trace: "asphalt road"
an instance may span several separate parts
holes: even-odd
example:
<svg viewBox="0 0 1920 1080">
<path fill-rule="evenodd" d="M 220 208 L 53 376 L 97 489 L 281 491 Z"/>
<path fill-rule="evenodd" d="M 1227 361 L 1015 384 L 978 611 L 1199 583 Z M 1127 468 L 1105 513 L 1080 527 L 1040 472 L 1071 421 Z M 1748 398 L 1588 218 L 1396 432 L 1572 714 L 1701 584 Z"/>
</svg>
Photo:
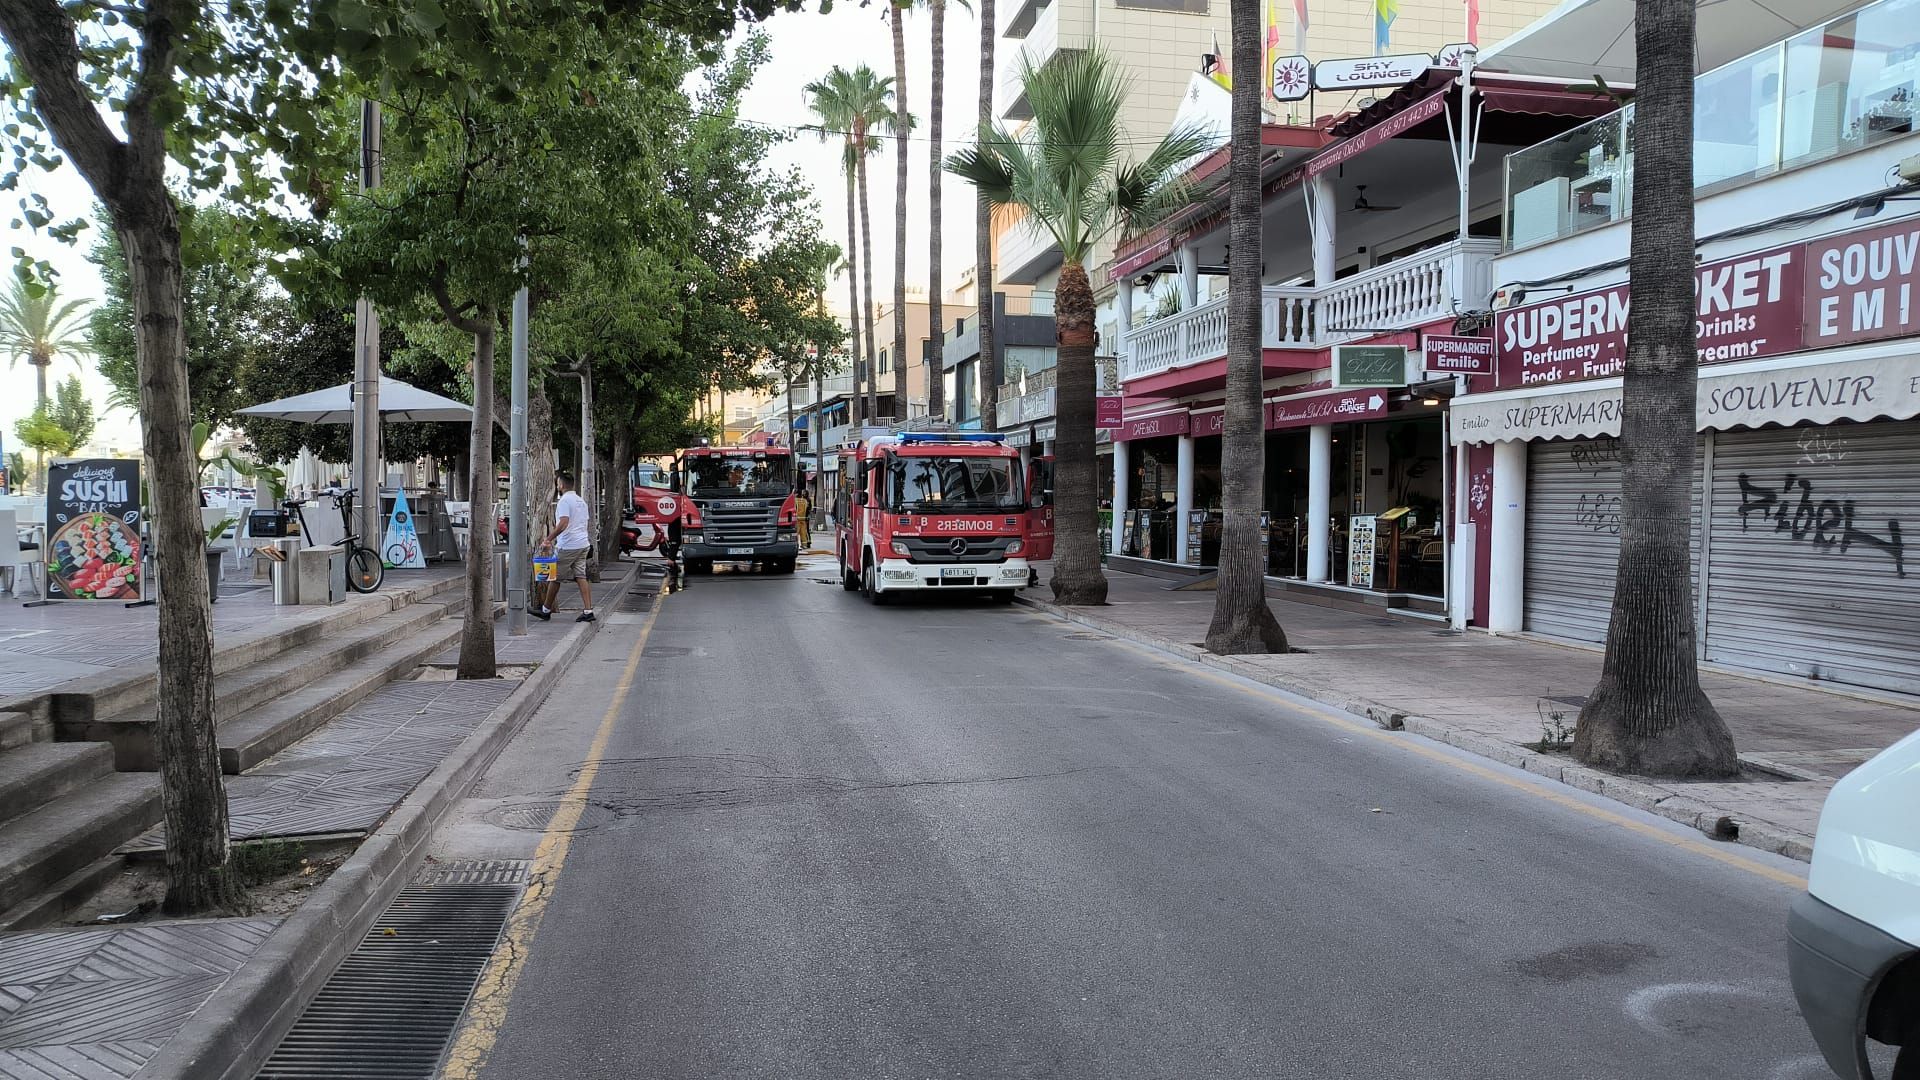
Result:
<svg viewBox="0 0 1920 1080">
<path fill-rule="evenodd" d="M 817 567 L 790 578 L 704 577 L 664 602 L 649 637 L 482 1075 L 489 1080 L 680 1078 L 1516 1078 L 1799 1080 L 1825 1076 L 1788 991 L 1782 941 L 1791 888 L 1749 868 L 1801 870 L 1751 851 L 1716 860 L 1698 835 L 1402 734 L 1389 734 L 1219 674 L 1019 609 L 971 603 L 871 608 Z M 488 782 L 446 844 L 532 850 L 483 824 L 566 790 L 641 630 L 632 616 L 608 628 Z"/>
</svg>

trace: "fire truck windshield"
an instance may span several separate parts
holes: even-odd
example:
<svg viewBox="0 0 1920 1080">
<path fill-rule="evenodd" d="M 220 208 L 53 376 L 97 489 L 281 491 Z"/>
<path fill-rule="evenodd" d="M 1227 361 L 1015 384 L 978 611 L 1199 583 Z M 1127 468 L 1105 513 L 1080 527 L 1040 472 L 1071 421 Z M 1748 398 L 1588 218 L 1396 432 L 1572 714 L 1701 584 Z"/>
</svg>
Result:
<svg viewBox="0 0 1920 1080">
<path fill-rule="evenodd" d="M 1015 461 L 1004 458 L 972 457 L 896 457 L 888 464 L 886 497 L 887 508 L 904 511 L 1008 509 L 1020 507 L 1022 502 L 1015 478 Z"/>
<path fill-rule="evenodd" d="M 792 492 L 790 460 L 785 456 L 743 453 L 737 454 L 689 456 L 685 462 L 687 488 L 684 494 L 695 497 L 785 497 Z"/>
</svg>

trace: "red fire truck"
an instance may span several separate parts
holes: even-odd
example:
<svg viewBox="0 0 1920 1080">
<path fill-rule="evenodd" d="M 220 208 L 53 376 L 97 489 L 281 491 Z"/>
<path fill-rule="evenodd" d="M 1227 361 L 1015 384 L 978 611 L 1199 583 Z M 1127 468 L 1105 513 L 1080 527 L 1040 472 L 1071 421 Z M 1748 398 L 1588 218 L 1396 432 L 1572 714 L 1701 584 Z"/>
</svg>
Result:
<svg viewBox="0 0 1920 1080">
<path fill-rule="evenodd" d="M 750 447 L 694 447 L 676 453 L 667 487 L 636 486 L 634 490 L 634 523 L 666 531 L 669 540 L 678 544 L 678 557 L 688 573 L 709 573 L 716 562 L 758 563 L 776 573 L 793 573 L 799 552 L 796 516 L 796 479 L 790 446 L 754 446 Z"/>
<path fill-rule="evenodd" d="M 841 449 L 834 512 L 840 573 L 845 590 L 859 590 L 874 604 L 911 592 L 968 590 L 1011 601 L 1017 589 L 1028 583 L 1031 561 L 1051 557 L 1052 513 L 1050 486 L 1033 486 L 1021 472 L 1018 453 L 997 434 L 930 432 L 877 436 Z"/>
</svg>

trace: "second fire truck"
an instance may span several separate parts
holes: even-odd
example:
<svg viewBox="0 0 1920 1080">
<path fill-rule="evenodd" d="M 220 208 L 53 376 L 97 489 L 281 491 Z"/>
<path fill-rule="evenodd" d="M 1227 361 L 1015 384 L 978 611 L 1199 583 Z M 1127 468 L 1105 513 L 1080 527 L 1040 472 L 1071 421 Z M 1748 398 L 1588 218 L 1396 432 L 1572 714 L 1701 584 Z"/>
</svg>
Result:
<svg viewBox="0 0 1920 1080">
<path fill-rule="evenodd" d="M 1052 558 L 1052 493 L 1041 468 L 1025 476 L 1018 453 L 997 434 L 929 432 L 875 436 L 841 449 L 834 507 L 839 571 L 844 589 L 859 591 L 876 604 L 909 593 L 971 591 L 1009 602 L 1029 580 L 1031 562 Z"/>
</svg>

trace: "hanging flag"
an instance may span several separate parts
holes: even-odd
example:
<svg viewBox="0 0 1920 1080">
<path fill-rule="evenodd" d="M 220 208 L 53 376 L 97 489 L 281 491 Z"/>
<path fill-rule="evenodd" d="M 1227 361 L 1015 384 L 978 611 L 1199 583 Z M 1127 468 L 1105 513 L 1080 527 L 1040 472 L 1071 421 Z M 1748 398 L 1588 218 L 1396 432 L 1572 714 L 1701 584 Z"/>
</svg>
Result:
<svg viewBox="0 0 1920 1080">
<path fill-rule="evenodd" d="M 1221 86 L 1230 91 L 1232 87 L 1232 76 L 1229 56 L 1221 50 L 1216 33 L 1212 38 L 1211 59 L 1204 74 Z"/>
<path fill-rule="evenodd" d="M 1399 11 L 1399 0 L 1375 0 L 1376 30 L 1376 55 L 1385 55 L 1390 45 L 1390 28 Z"/>
<path fill-rule="evenodd" d="M 1479 0 L 1463 0 L 1466 11 L 1466 36 L 1468 43 L 1477 47 L 1479 43 L 1478 36 L 1478 25 L 1480 17 L 1480 11 Z"/>
<path fill-rule="evenodd" d="M 1279 51 L 1280 31 L 1276 6 L 1277 0 L 1265 0 L 1266 28 L 1261 65 L 1264 91 L 1263 101 L 1271 100 L 1273 96 L 1273 80 L 1272 65 Z"/>
<path fill-rule="evenodd" d="M 1307 52 L 1307 36 L 1309 28 L 1309 22 L 1307 0 L 1294 0 L 1295 30 L 1295 52 L 1304 56 Z"/>
</svg>

